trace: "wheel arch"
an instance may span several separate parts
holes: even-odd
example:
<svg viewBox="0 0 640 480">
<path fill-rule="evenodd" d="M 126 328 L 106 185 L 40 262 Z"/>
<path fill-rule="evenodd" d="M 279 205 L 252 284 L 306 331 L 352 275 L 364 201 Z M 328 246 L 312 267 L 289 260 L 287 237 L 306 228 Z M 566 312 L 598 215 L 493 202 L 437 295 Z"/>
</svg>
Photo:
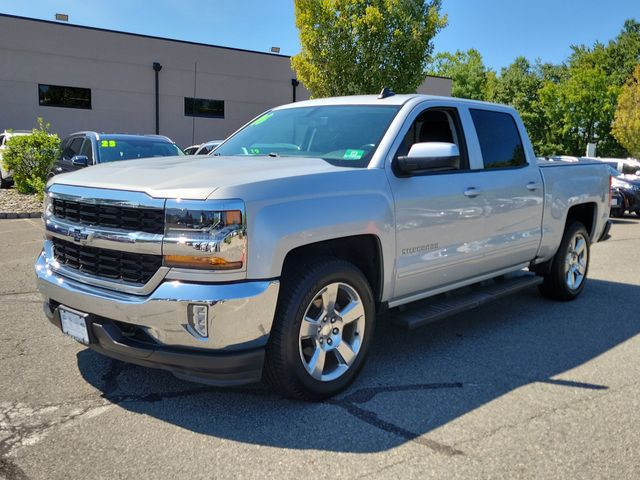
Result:
<svg viewBox="0 0 640 480">
<path fill-rule="evenodd" d="M 282 277 L 286 277 L 287 273 L 294 269 L 299 269 L 317 258 L 325 256 L 337 258 L 351 263 L 360 269 L 369 282 L 375 300 L 378 304 L 382 300 L 384 274 L 383 253 L 381 241 L 377 235 L 371 234 L 361 234 L 352 236 L 342 237 L 311 243 L 294 248 L 286 254 L 282 268 Z"/>
</svg>

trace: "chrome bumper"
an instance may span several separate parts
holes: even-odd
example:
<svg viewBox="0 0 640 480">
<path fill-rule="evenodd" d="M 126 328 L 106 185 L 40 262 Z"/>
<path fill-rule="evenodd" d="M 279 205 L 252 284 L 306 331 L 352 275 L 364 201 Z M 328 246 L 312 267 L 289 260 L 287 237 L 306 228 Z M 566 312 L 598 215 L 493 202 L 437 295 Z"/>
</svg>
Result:
<svg viewBox="0 0 640 480">
<path fill-rule="evenodd" d="M 50 320 L 54 318 L 55 306 L 60 304 L 105 320 L 121 322 L 138 327 L 160 347 L 196 349 L 203 353 L 224 353 L 258 348 L 266 345 L 273 321 L 280 283 L 276 280 L 221 284 L 198 284 L 175 281 L 164 281 L 152 292 L 146 296 L 133 295 L 91 286 L 63 276 L 48 268 L 45 250 L 38 258 L 35 268 L 38 289 L 45 299 L 45 312 Z M 208 304 L 209 338 L 203 338 L 191 333 L 187 317 L 189 304 Z"/>
</svg>

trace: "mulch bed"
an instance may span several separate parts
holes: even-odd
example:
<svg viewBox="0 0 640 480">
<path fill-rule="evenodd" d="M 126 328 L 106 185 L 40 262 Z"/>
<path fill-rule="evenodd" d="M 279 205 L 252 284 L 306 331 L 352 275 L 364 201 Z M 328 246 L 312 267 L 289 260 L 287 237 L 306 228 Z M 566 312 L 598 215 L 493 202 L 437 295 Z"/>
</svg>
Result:
<svg viewBox="0 0 640 480">
<path fill-rule="evenodd" d="M 27 195 L 18 193 L 13 187 L 8 189 L 4 188 L 0 189 L 0 219 L 13 218 L 31 218 L 40 217 L 42 210 L 42 202 L 37 195 Z"/>
</svg>

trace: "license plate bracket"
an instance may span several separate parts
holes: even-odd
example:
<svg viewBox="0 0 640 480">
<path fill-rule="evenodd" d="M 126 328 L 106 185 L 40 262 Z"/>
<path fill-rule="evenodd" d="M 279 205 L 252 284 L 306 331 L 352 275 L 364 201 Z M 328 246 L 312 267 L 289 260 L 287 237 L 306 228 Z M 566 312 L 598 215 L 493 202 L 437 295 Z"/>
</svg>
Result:
<svg viewBox="0 0 640 480">
<path fill-rule="evenodd" d="M 90 342 L 87 322 L 88 314 L 74 310 L 63 306 L 59 306 L 58 310 L 62 332 L 79 342 L 88 345 Z"/>
</svg>

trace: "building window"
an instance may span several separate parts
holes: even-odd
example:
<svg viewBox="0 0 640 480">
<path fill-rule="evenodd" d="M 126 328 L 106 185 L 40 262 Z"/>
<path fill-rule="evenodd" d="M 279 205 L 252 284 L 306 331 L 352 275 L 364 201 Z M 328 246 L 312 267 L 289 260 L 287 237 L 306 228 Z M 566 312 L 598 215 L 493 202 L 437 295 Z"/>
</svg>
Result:
<svg viewBox="0 0 640 480">
<path fill-rule="evenodd" d="M 92 109 L 91 98 L 91 89 L 74 87 L 38 84 L 39 106 L 45 106 L 71 108 L 84 109 Z"/>
<path fill-rule="evenodd" d="M 224 101 L 220 100 L 206 99 L 188 97 L 184 97 L 184 112 L 185 116 L 216 118 L 224 118 Z"/>
</svg>

